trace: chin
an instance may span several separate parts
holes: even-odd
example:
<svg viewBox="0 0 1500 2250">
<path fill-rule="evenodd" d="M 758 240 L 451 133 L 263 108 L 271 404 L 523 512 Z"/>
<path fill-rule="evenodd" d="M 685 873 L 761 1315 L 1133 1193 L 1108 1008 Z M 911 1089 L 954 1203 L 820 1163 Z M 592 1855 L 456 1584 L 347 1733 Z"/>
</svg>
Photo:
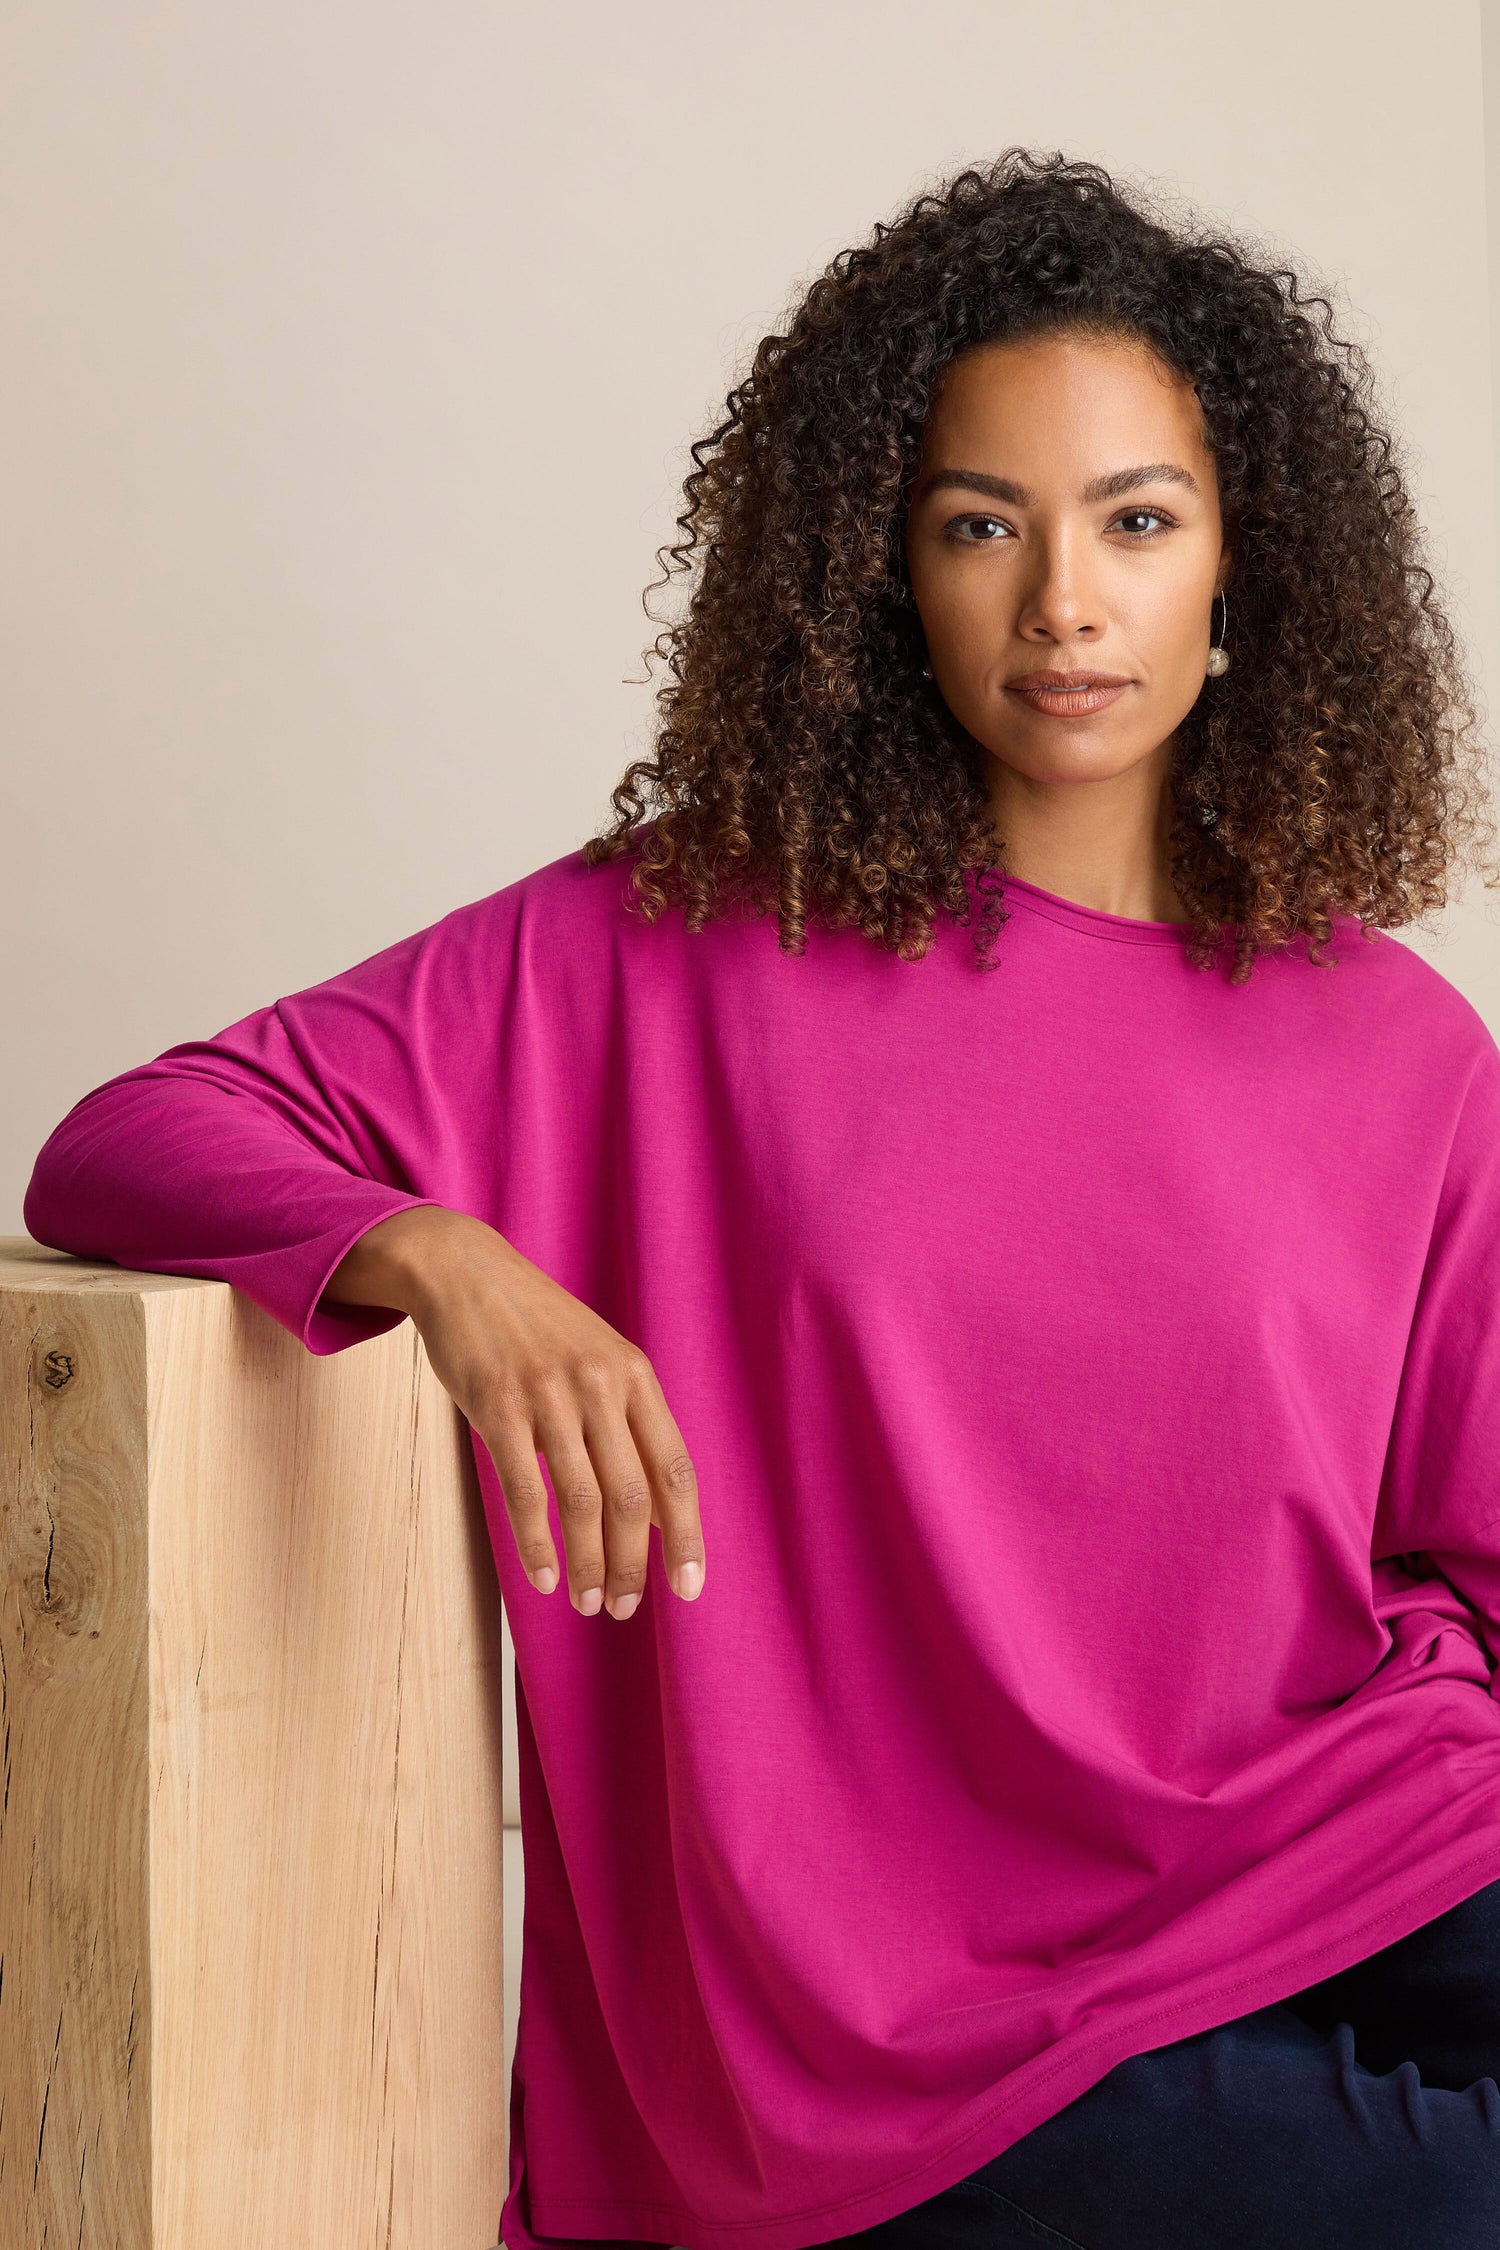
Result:
<svg viewBox="0 0 1500 2250">
<path fill-rule="evenodd" d="M 1125 745 L 1103 742 L 1096 730 L 1091 734 L 1088 720 L 1071 725 L 1049 720 L 1050 740 L 1040 744 L 1032 740 L 982 743 L 988 755 L 1020 776 L 1037 783 L 1106 780 L 1126 771 L 1152 753 L 1144 744 Z"/>
</svg>

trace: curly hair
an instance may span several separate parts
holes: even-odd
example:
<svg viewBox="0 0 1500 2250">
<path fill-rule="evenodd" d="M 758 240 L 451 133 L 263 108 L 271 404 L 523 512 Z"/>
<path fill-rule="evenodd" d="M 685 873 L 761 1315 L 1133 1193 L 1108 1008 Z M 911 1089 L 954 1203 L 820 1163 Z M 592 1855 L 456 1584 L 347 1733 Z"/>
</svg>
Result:
<svg viewBox="0 0 1500 2250">
<path fill-rule="evenodd" d="M 994 968 L 1005 872 L 984 778 L 986 755 L 922 674 L 925 648 L 908 577 L 903 526 L 926 418 L 945 367 L 969 348 L 1043 333 L 1142 340 L 1197 393 L 1235 555 L 1235 663 L 1180 723 L 1169 777 L 1171 880 L 1190 917 L 1183 944 L 1195 966 L 1209 967 L 1230 939 L 1230 982 L 1244 983 L 1258 954 L 1304 933 L 1315 961 L 1337 914 L 1356 916 L 1365 937 L 1446 903 L 1449 866 L 1467 850 L 1491 884 L 1494 831 L 1473 702 L 1390 437 L 1375 417 L 1371 371 L 1358 345 L 1334 337 L 1330 303 L 1237 240 L 1167 219 L 1093 163 L 1012 148 L 911 199 L 863 245 L 839 253 L 757 350 L 716 428 L 692 445 L 677 543 L 659 548 L 644 605 L 680 571 L 693 574 L 686 610 L 642 655 L 666 660 L 652 757 L 633 760 L 611 795 L 615 821 L 582 847 L 588 865 L 634 851 L 633 906 L 650 921 L 675 904 L 695 931 L 730 904 L 777 915 L 781 950 L 803 952 L 809 917 L 860 931 L 907 960 L 926 954 L 939 908 L 966 925 L 977 898 L 976 963 Z"/>
</svg>

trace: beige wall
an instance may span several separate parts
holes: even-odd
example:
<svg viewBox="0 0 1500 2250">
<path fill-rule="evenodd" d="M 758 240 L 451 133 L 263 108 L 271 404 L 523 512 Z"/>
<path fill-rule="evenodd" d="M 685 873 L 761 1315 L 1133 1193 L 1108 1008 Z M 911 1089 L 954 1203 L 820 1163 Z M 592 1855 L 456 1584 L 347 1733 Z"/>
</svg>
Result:
<svg viewBox="0 0 1500 2250">
<path fill-rule="evenodd" d="M 921 180 L 1021 139 L 1171 182 L 1346 292 L 1383 369 L 1437 552 L 1483 683 L 1498 639 L 1489 376 L 1480 18 L 1475 4 L 1120 8 L 1111 0 L 1027 8 L 951 0 L 772 0 L 642 16 L 608 5 L 300 0 L 110 8 L 60 0 L 8 14 L 0 88 L 0 203 L 8 222 L 0 310 L 5 506 L 0 515 L 8 946 L 0 1229 L 16 1230 L 31 1157 L 62 1109 L 100 1079 L 338 968 L 580 842 L 597 824 L 621 764 L 646 741 L 649 691 L 624 684 L 650 631 L 639 605 L 696 434 L 789 291 Z M 1451 920 L 1439 959 L 1500 1028 L 1500 901 Z"/>
</svg>

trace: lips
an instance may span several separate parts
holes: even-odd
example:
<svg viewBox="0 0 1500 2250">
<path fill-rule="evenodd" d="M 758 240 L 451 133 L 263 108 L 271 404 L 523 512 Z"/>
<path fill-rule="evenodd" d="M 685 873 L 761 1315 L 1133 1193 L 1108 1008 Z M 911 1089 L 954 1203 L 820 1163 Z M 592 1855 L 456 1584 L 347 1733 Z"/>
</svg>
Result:
<svg viewBox="0 0 1500 2250">
<path fill-rule="evenodd" d="M 1112 688 L 1129 684 L 1127 677 L 1082 669 L 1068 671 L 1052 670 L 1035 671 L 1015 678 L 1008 685 L 1023 692 L 1041 689 L 1076 691 L 1093 688 Z"/>
<path fill-rule="evenodd" d="M 1069 671 L 1046 670 L 1023 675 L 1007 684 L 1007 691 L 1026 701 L 1033 712 L 1066 720 L 1080 720 L 1103 710 L 1121 697 L 1131 683 L 1126 677 L 1081 669 Z"/>
</svg>

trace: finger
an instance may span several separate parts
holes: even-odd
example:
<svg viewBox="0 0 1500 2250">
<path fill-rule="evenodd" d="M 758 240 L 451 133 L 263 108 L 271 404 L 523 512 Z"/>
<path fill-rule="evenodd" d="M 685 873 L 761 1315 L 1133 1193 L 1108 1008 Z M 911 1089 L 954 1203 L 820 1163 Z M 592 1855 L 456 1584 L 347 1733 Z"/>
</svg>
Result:
<svg viewBox="0 0 1500 2250">
<path fill-rule="evenodd" d="M 571 1600 L 582 1615 L 596 1615 L 603 1603 L 606 1569 L 602 1497 L 599 1482 L 584 1441 L 575 1403 L 570 1399 L 551 1409 L 533 1413 L 533 1433 L 538 1450 L 545 1456 L 562 1527 Z"/>
<path fill-rule="evenodd" d="M 622 1400 L 617 1399 L 586 1412 L 581 1429 L 602 1491 L 603 1533 L 606 1560 L 605 1607 L 621 1622 L 636 1610 L 647 1581 L 653 1492 L 626 1421 Z"/>
<path fill-rule="evenodd" d="M 683 1599 L 696 1599 L 704 1584 L 705 1562 L 698 1483 L 693 1463 L 654 1372 L 649 1368 L 631 1391 L 628 1404 L 628 1420 L 634 1442 L 654 1495 L 656 1520 L 660 1523 L 664 1567 L 673 1590 Z"/>
<path fill-rule="evenodd" d="M 530 1421 L 511 1416 L 481 1433 L 495 1467 L 520 1560 L 533 1584 L 543 1593 L 551 1593 L 559 1582 L 558 1558 L 550 1530 L 548 1496 Z"/>
</svg>

